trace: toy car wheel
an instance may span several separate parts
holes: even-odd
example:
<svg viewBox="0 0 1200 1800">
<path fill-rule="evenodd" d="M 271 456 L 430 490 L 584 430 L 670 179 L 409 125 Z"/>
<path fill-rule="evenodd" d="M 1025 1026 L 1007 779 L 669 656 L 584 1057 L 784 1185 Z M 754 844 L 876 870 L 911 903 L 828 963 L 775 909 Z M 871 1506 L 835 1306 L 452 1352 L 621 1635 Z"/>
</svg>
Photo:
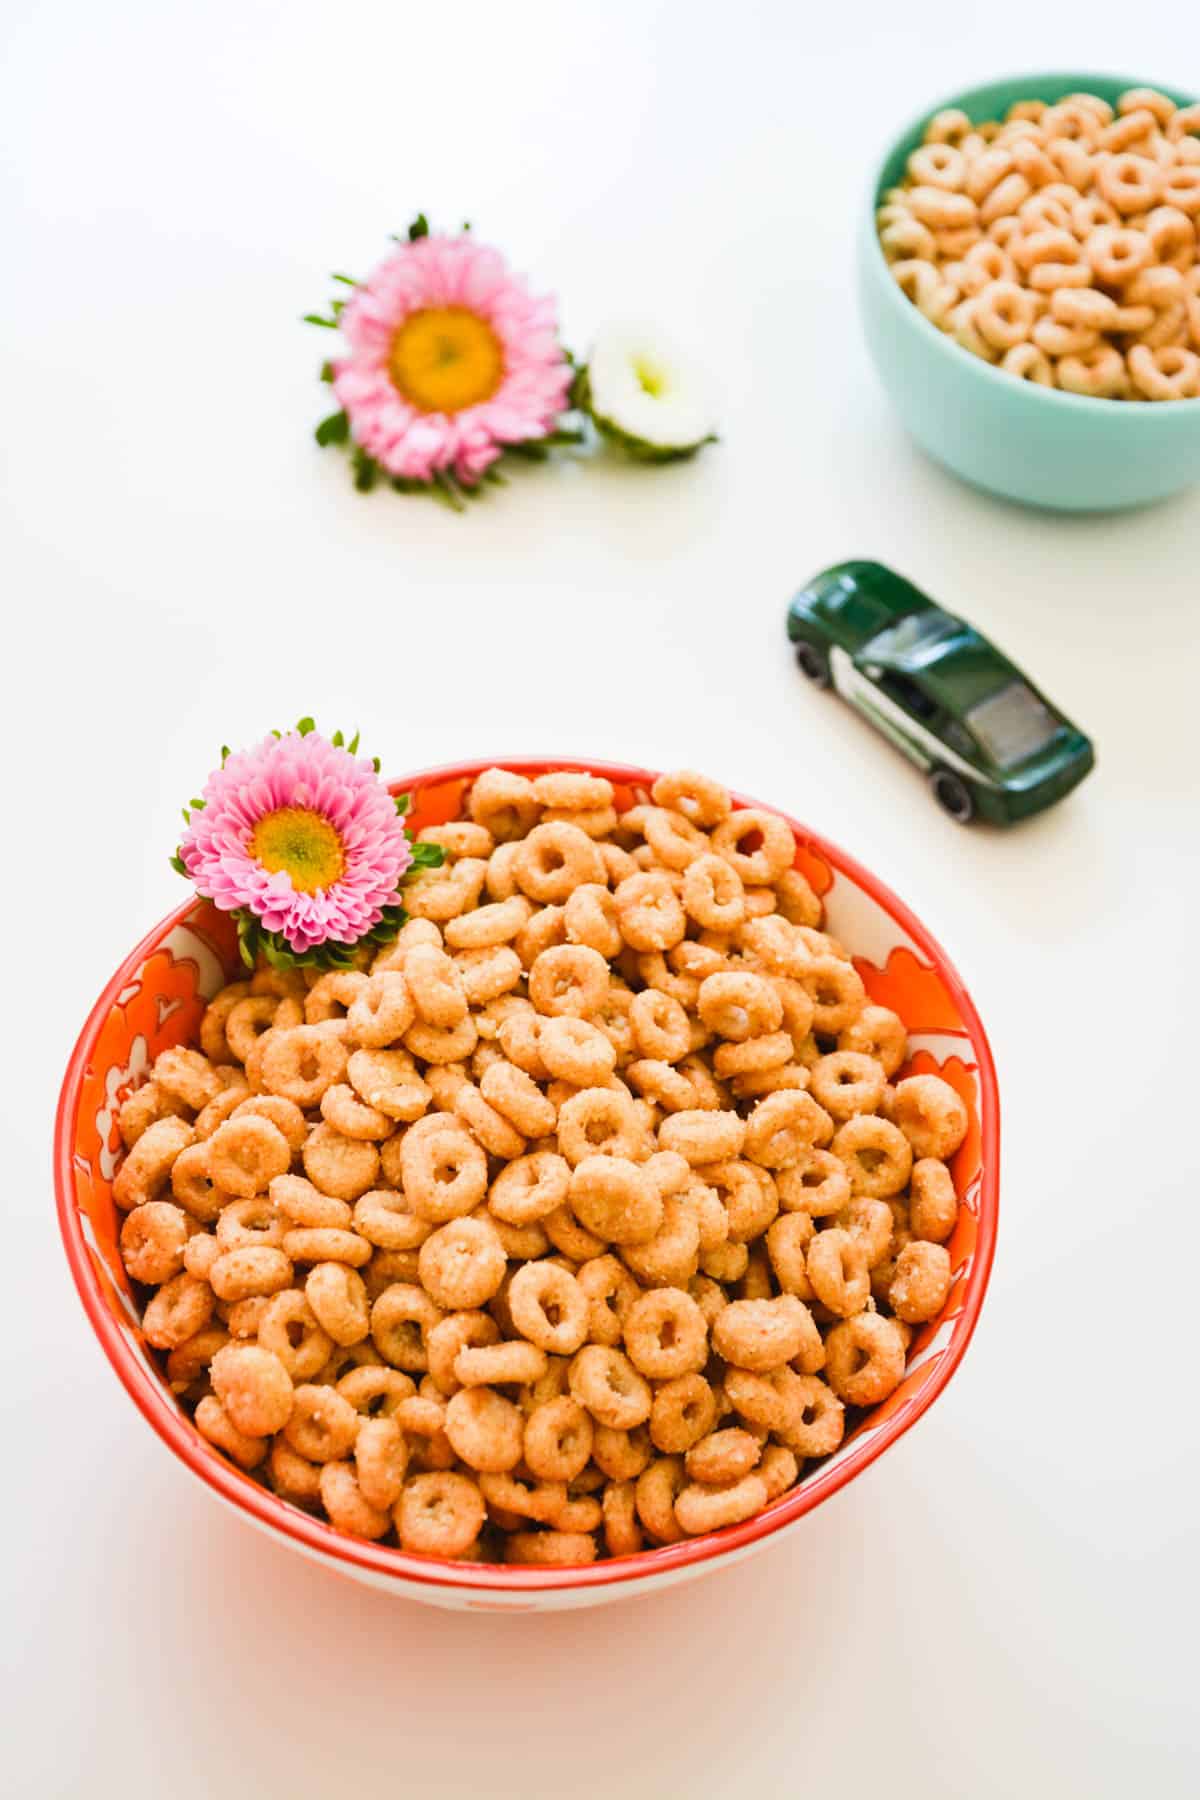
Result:
<svg viewBox="0 0 1200 1800">
<path fill-rule="evenodd" d="M 930 781 L 935 798 L 941 807 L 959 823 L 965 824 L 971 821 L 975 813 L 975 803 L 969 787 L 956 773 L 944 768 L 936 768 L 931 772 Z"/>
<path fill-rule="evenodd" d="M 796 657 L 802 671 L 814 685 L 820 688 L 827 688 L 830 684 L 830 671 L 827 658 L 818 648 L 802 640 L 796 647 Z"/>
</svg>

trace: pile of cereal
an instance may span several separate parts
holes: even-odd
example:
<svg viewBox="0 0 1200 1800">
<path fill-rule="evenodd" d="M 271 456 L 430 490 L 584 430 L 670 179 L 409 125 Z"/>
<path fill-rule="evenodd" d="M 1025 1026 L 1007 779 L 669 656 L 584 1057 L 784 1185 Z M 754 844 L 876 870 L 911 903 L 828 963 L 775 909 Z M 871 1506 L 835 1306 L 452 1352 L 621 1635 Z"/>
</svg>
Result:
<svg viewBox="0 0 1200 1800">
<path fill-rule="evenodd" d="M 145 1289 L 144 1331 L 204 1437 L 291 1503 L 322 1513 L 339 1529 L 437 1557 L 570 1565 L 668 1543 L 751 1517 L 842 1441 L 846 1410 L 880 1403 L 901 1381 L 912 1328 L 938 1314 L 948 1294 L 956 1197 L 946 1164 L 967 1130 L 966 1107 L 947 1082 L 922 1074 L 891 1084 L 907 1055 L 902 1021 L 868 1000 L 846 948 L 821 931 L 822 906 L 795 863 L 792 830 L 769 811 L 735 810 L 719 785 L 692 772 L 661 776 L 648 802 L 617 816 L 610 782 L 586 773 L 485 771 L 469 793 L 469 819 L 423 832 L 449 859 L 405 888 L 408 923 L 367 969 L 320 974 L 264 968 L 218 993 L 203 1017 L 199 1048 L 170 1048 L 120 1113 L 127 1154 L 114 1180 L 125 1269 Z"/>
<path fill-rule="evenodd" d="M 880 241 L 895 281 L 926 317 L 968 351 L 1023 379 L 1086 396 L 1131 400 L 1167 400 L 1200 397 L 1200 104 L 1182 108 L 1154 89 L 1134 88 L 1119 96 L 1116 110 L 1093 94 L 1075 93 L 1052 105 L 1033 99 L 1012 105 L 1005 121 L 974 124 L 959 109 L 939 113 L 929 122 L 922 145 L 909 156 L 904 184 L 886 191 L 877 214 Z"/>
</svg>

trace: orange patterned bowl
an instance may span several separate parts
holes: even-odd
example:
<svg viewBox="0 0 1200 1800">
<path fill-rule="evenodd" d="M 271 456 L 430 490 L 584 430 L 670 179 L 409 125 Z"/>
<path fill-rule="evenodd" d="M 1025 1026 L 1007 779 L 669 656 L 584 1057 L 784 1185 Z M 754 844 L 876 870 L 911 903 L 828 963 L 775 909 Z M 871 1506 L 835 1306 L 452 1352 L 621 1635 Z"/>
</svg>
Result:
<svg viewBox="0 0 1200 1800">
<path fill-rule="evenodd" d="M 345 1535 L 283 1500 L 229 1463 L 203 1439 L 174 1399 L 141 1332 L 132 1293 L 117 1252 L 118 1221 L 110 1190 L 120 1150 L 116 1119 L 121 1103 L 165 1047 L 193 1040 L 207 999 L 238 970 L 235 936 L 230 919 L 195 899 L 165 919 L 126 957 L 101 995 L 82 1030 L 63 1083 L 56 1124 L 55 1167 L 59 1221 L 69 1262 L 88 1318 L 114 1370 L 147 1421 L 189 1470 L 244 1518 L 317 1562 L 390 1593 L 444 1606 L 504 1612 L 589 1605 L 667 1586 L 745 1557 L 786 1531 L 875 1460 L 929 1408 L 959 1365 L 979 1317 L 992 1260 L 997 1219 L 999 1108 L 993 1064 L 984 1030 L 964 986 L 938 944 L 905 905 L 857 863 L 792 820 L 796 842 L 796 863 L 823 898 L 831 932 L 850 946 L 870 998 L 899 1012 L 910 1032 L 911 1061 L 902 1073 L 937 1071 L 963 1095 L 971 1119 L 968 1135 L 951 1163 L 961 1211 L 949 1248 L 954 1276 L 945 1309 L 914 1338 L 905 1380 L 886 1402 L 865 1415 L 838 1450 L 760 1514 L 741 1524 L 663 1548 L 578 1568 L 526 1568 L 441 1562 Z M 427 771 L 392 785 L 412 795 L 412 823 L 417 829 L 460 816 L 463 791 L 487 763 L 477 762 Z M 619 809 L 645 799 L 655 775 L 639 768 L 545 759 L 514 759 L 504 765 L 533 775 L 550 768 L 590 769 L 613 780 Z"/>
</svg>

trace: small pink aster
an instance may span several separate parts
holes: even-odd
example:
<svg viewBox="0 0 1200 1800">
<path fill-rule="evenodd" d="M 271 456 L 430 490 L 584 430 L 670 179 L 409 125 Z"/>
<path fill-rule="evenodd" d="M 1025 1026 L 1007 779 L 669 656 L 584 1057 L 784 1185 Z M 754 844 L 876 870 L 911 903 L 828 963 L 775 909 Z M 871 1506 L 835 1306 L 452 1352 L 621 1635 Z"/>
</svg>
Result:
<svg viewBox="0 0 1200 1800">
<path fill-rule="evenodd" d="M 464 237 L 426 236 L 399 245 L 356 289 L 339 317 L 350 354 L 333 361 L 334 389 L 355 442 L 392 476 L 428 482 L 444 469 L 471 487 L 509 445 L 545 437 L 565 408 L 573 373 L 558 342 L 555 301 L 533 296 L 523 280 L 511 273 L 499 252 Z"/>
<path fill-rule="evenodd" d="M 280 934 L 300 954 L 329 940 L 353 944 L 380 921 L 413 857 L 395 802 L 369 760 L 356 757 L 314 732 L 290 732 L 229 756 L 203 788 L 204 808 L 193 810 L 178 853 L 197 890 L 224 912 L 247 908 L 267 931 Z"/>
</svg>

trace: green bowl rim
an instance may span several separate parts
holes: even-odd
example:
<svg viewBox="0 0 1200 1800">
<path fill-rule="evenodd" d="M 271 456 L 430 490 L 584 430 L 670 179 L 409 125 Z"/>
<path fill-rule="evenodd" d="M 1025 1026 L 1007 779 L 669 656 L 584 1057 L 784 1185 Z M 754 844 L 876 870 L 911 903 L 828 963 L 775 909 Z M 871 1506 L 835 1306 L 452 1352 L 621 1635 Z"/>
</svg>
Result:
<svg viewBox="0 0 1200 1800">
<path fill-rule="evenodd" d="M 1083 92 L 1090 81 L 1128 88 L 1153 86 L 1180 105 L 1196 104 L 1195 97 L 1184 97 L 1180 90 L 1156 83 L 1095 70 L 1080 74 L 1070 71 L 1043 71 L 1035 76 L 1010 75 L 979 81 L 921 110 L 900 130 L 891 135 L 883 152 L 875 158 L 867 199 L 867 232 L 874 249 L 875 268 L 887 277 L 888 266 L 879 242 L 874 215 L 883 188 L 883 171 L 904 140 L 923 127 L 937 112 L 953 107 L 960 107 L 981 91 L 1029 80 L 1029 98 L 1037 98 L 1038 82 L 1071 80 Z M 1023 390 L 1029 403 L 1063 406 L 1102 416 L 1119 413 L 1130 404 L 1101 397 L 1078 395 L 1024 381 L 982 360 L 954 342 L 929 321 L 888 276 L 884 284 L 898 310 L 961 362 L 961 367 L 989 380 L 1002 383 L 1006 391 Z M 1158 403 L 1148 402 L 1136 406 L 1137 417 L 1155 416 L 1164 411 L 1171 417 L 1200 412 L 1200 396 Z"/>
</svg>

